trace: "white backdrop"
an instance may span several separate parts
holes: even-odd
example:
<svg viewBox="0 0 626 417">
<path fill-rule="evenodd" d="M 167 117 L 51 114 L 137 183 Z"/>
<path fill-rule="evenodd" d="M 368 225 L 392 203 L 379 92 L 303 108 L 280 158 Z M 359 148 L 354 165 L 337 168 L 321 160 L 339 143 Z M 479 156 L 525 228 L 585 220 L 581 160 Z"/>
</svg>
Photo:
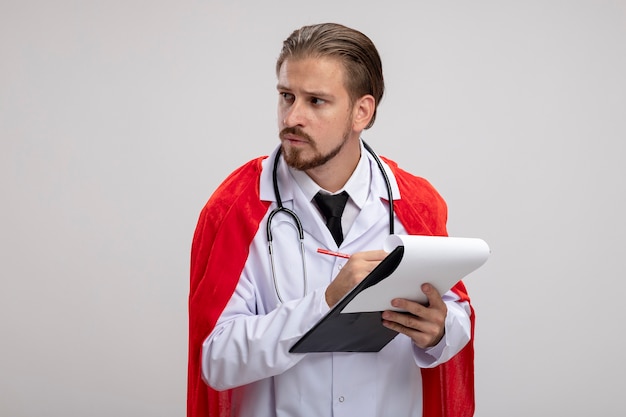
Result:
<svg viewBox="0 0 626 417">
<path fill-rule="evenodd" d="M 313 3 L 234 1 L 58 1 L 0 0 L 0 416 L 184 416 L 186 388 L 188 263 L 190 242 L 199 211 L 219 182 L 232 170 L 254 156 L 269 153 L 276 144 L 274 63 L 283 39 L 300 25 L 333 20 L 360 29 L 372 38 L 382 54 L 388 88 L 375 127 L 363 136 L 377 151 L 433 183 L 450 204 L 449 234 L 484 238 L 494 252 L 485 266 L 465 280 L 477 311 L 476 346 L 477 416 L 623 416 L 626 410 L 621 393 L 626 366 L 623 353 L 624 239 L 626 228 L 624 145 L 626 134 L 626 2 L 617 0 L 437 1 L 377 2 L 320 0 Z"/>
</svg>

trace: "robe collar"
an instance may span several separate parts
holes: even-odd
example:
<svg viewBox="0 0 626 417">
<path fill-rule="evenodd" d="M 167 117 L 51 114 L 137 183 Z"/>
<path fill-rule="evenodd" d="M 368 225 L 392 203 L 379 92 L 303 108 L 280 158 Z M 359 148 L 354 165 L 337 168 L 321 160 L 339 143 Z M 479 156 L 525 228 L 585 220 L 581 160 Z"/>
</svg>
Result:
<svg viewBox="0 0 626 417">
<path fill-rule="evenodd" d="M 361 209 L 367 198 L 370 188 L 375 195 L 387 201 L 388 197 L 385 182 L 374 159 L 364 147 L 361 141 L 361 157 L 356 169 L 342 190 L 346 190 L 357 206 Z M 297 171 L 288 167 L 283 158 L 278 162 L 277 175 L 280 195 L 283 203 L 293 200 L 297 192 L 303 193 L 308 202 L 321 188 L 302 171 Z M 263 161 L 260 182 L 260 199 L 266 201 L 277 202 L 274 192 L 272 177 L 272 169 L 280 144 L 274 150 L 270 156 Z M 387 163 L 381 161 L 390 181 L 393 199 L 400 199 L 400 192 L 395 178 Z M 370 182 L 373 187 L 368 187 Z"/>
</svg>

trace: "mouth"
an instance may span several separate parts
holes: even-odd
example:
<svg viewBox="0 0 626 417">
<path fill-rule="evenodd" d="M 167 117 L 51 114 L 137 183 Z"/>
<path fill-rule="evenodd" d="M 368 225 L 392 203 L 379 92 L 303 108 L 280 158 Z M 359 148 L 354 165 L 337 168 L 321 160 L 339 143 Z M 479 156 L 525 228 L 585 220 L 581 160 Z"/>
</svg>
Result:
<svg viewBox="0 0 626 417">
<path fill-rule="evenodd" d="M 294 132 L 293 129 L 285 129 L 279 134 L 280 138 L 283 142 L 283 143 L 287 142 L 291 145 L 296 145 L 294 146 L 309 144 L 311 141 L 309 137 L 303 132 Z"/>
<path fill-rule="evenodd" d="M 293 145 L 305 144 L 309 142 L 305 139 L 298 136 L 292 135 L 284 135 L 280 138 L 284 141 L 282 142 L 287 142 Z"/>
</svg>

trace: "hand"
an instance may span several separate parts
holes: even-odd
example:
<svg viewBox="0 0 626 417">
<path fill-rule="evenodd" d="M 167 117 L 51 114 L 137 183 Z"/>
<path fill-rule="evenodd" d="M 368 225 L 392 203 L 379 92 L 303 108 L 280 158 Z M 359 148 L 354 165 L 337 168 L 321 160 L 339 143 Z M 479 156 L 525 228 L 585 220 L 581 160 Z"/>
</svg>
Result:
<svg viewBox="0 0 626 417">
<path fill-rule="evenodd" d="M 351 255 L 348 261 L 342 268 L 339 273 L 327 288 L 325 293 L 326 301 L 329 307 L 333 306 L 348 292 L 363 280 L 387 255 L 387 252 L 380 250 L 358 252 Z"/>
<path fill-rule="evenodd" d="M 445 332 L 445 321 L 447 313 L 447 307 L 438 291 L 431 284 L 423 284 L 421 288 L 428 299 L 428 305 L 426 306 L 416 302 L 404 299 L 396 299 L 392 300 L 392 306 L 404 310 L 403 312 L 393 311 L 385 311 L 382 316 L 383 320 L 382 324 L 387 327 L 410 337 L 417 346 L 421 348 L 426 348 L 434 346 L 441 340 Z"/>
</svg>

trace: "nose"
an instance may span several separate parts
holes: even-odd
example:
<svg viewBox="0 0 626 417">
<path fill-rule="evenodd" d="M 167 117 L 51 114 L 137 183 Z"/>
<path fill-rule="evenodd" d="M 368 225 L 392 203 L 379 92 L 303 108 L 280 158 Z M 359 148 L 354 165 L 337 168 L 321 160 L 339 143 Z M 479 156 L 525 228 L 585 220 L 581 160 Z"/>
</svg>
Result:
<svg viewBox="0 0 626 417">
<path fill-rule="evenodd" d="M 291 105 L 287 107 L 282 110 L 282 122 L 285 127 L 290 127 L 303 126 L 306 118 L 305 116 L 303 107 L 299 101 L 295 100 Z"/>
</svg>

